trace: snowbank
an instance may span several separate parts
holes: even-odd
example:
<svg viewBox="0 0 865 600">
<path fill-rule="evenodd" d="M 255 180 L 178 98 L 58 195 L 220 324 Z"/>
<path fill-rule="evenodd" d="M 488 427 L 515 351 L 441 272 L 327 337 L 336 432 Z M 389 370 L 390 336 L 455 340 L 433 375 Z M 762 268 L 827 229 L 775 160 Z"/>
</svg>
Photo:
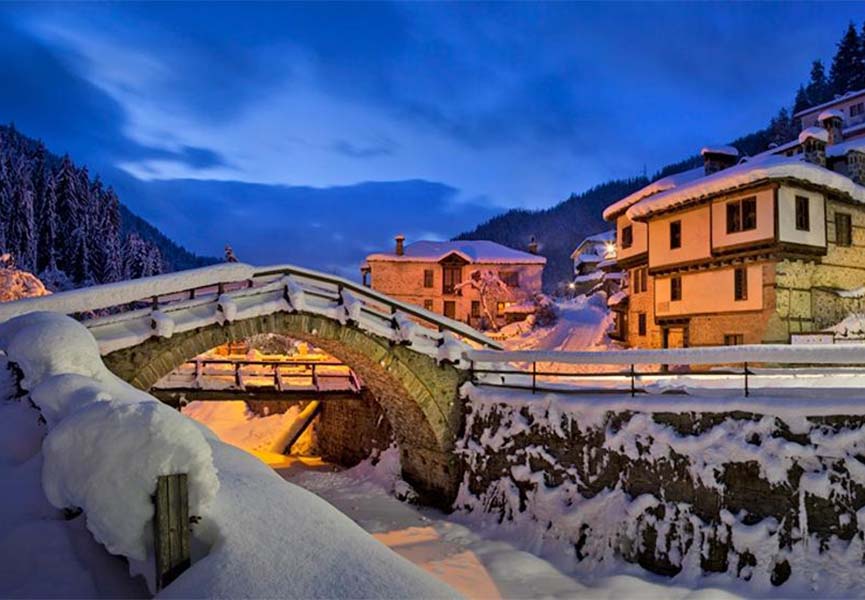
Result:
<svg viewBox="0 0 865 600">
<path fill-rule="evenodd" d="M 95 340 L 85 327 L 72 319 L 55 313 L 31 313 L 0 325 L 0 349 L 24 373 L 20 384 L 43 414 L 50 428 L 43 444 L 44 463 L 41 483 L 49 502 L 57 508 L 82 508 L 86 514 L 88 529 L 110 552 L 143 562 L 152 551 L 151 531 L 153 512 L 152 496 L 158 476 L 181 472 L 189 474 L 190 514 L 205 515 L 219 487 L 210 447 L 202 431 L 187 419 L 116 377 L 103 365 Z"/>
<path fill-rule="evenodd" d="M 190 514 L 203 517 L 193 530 L 193 565 L 160 594 L 166 597 L 200 597 L 393 598 L 416 597 L 434 598 L 457 597 L 453 591 L 374 540 L 348 518 L 317 497 L 286 482 L 252 455 L 222 443 L 207 429 L 118 379 L 102 364 L 96 342 L 84 326 L 61 314 L 36 312 L 0 324 L 0 349 L 24 374 L 18 383 L 43 412 L 49 427 L 43 446 L 42 486 L 46 498 L 57 508 L 82 507 L 89 531 L 112 552 L 128 556 L 136 570 L 152 576 L 152 497 L 158 475 L 182 472 L 189 474 Z M 42 570 L 30 574 L 31 579 L 45 576 Z"/>
</svg>

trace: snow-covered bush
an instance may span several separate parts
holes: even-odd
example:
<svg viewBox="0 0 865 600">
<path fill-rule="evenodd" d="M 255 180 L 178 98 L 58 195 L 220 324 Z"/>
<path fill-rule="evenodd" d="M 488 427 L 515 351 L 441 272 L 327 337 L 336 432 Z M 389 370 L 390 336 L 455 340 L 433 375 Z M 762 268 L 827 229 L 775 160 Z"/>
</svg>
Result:
<svg viewBox="0 0 865 600">
<path fill-rule="evenodd" d="M 548 327 L 554 325 L 558 319 L 558 308 L 554 301 L 544 293 L 539 293 L 534 296 L 533 301 L 535 305 L 534 321 L 534 325 L 538 327 Z"/>
</svg>

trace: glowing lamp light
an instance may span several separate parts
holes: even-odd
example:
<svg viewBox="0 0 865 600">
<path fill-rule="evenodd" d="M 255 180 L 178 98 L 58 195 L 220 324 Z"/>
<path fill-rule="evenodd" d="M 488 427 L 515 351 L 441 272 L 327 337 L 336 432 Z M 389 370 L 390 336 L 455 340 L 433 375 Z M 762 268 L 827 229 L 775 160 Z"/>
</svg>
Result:
<svg viewBox="0 0 865 600">
<path fill-rule="evenodd" d="M 616 253 L 616 245 L 612 242 L 606 242 L 605 245 L 605 252 L 607 257 L 614 257 Z"/>
<path fill-rule="evenodd" d="M 570 282 L 568 285 L 568 288 L 572 290 L 575 289 L 576 286 L 574 282 Z"/>
</svg>

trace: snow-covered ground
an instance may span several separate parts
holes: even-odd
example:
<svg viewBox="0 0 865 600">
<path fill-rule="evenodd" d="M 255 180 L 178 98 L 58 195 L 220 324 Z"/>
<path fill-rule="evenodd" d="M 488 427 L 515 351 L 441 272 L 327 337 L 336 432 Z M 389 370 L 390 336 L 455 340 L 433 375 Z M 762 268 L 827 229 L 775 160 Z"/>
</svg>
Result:
<svg viewBox="0 0 865 600">
<path fill-rule="evenodd" d="M 604 294 L 595 294 L 589 297 L 579 296 L 571 300 L 557 302 L 559 314 L 558 322 L 549 327 L 541 327 L 519 333 L 522 324 L 518 323 L 508 326 L 509 331 L 517 334 L 503 340 L 507 351 L 528 350 L 572 351 L 583 350 L 604 350 L 611 347 L 611 341 L 605 336 L 612 323 L 612 314 L 607 308 Z"/>
<path fill-rule="evenodd" d="M 390 493 L 398 470 L 394 449 L 390 449 L 376 467 L 367 462 L 347 471 L 307 468 L 301 464 L 277 470 L 288 480 L 311 491 L 326 500 L 396 552 L 436 576 L 466 597 L 471 599 L 526 598 L 618 599 L 627 598 L 656 599 L 739 598 L 740 594 L 719 588 L 694 588 L 669 584 L 667 579 L 651 575 L 634 566 L 622 564 L 620 573 L 595 577 L 577 577 L 568 571 L 573 557 L 566 547 L 548 548 L 543 555 L 533 554 L 533 540 L 500 528 L 483 526 L 470 516 L 460 514 L 446 515 L 434 509 L 417 507 L 398 500 Z"/>
<path fill-rule="evenodd" d="M 260 450 L 279 440 L 282 428 L 294 413 L 257 418 L 246 411 L 242 402 L 197 402 L 189 405 L 185 412 L 209 426 L 225 440 L 244 448 L 270 463 L 283 478 L 312 492 L 328 502 L 398 554 L 429 572 L 468 598 L 672 598 L 730 598 L 739 596 L 717 589 L 695 589 L 685 586 L 670 586 L 666 579 L 649 574 L 632 565 L 621 564 L 621 572 L 594 577 L 577 576 L 572 572 L 573 556 L 569 548 L 547 546 L 539 557 L 539 546 L 532 538 L 488 524 L 474 516 L 463 514 L 446 515 L 434 509 L 418 507 L 399 500 L 393 494 L 404 485 L 399 478 L 398 450 L 391 448 L 374 464 L 369 460 L 347 471 L 310 458 L 289 458 Z"/>
</svg>

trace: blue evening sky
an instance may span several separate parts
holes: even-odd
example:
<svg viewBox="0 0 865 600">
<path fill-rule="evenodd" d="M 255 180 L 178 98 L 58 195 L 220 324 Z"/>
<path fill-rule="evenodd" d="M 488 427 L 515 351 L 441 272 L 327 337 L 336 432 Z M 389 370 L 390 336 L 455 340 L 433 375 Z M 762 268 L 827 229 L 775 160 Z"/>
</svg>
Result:
<svg viewBox="0 0 865 600">
<path fill-rule="evenodd" d="M 765 125 L 779 107 L 790 104 L 797 85 L 806 80 L 812 58 L 830 58 L 847 21 L 865 21 L 865 4 L 749 3 L 410 3 L 340 4 L 123 3 L 0 4 L 0 123 L 13 121 L 22 132 L 43 139 L 53 152 L 67 152 L 118 187 L 122 200 L 178 241 L 199 252 L 217 255 L 229 240 L 242 258 L 258 263 L 288 261 L 354 274 L 360 257 L 403 231 L 410 239 L 452 236 L 509 207 L 542 208 L 609 178 L 637 175 L 691 155 L 703 144 L 724 142 Z"/>
</svg>

